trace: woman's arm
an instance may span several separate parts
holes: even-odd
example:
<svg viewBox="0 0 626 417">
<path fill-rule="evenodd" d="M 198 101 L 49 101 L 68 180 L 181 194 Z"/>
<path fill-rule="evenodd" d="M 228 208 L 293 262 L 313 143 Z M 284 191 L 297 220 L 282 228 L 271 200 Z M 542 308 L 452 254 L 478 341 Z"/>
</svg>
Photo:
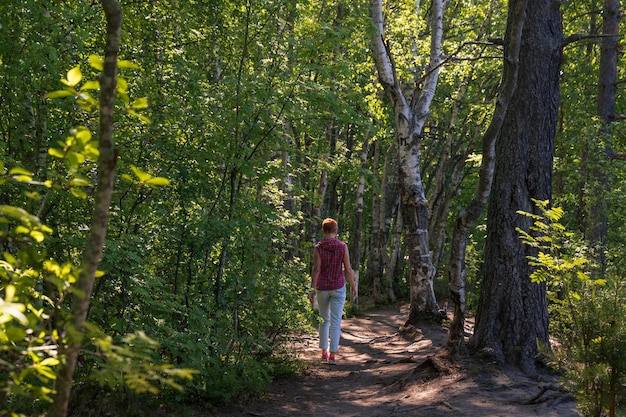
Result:
<svg viewBox="0 0 626 417">
<path fill-rule="evenodd" d="M 344 273 L 346 278 L 350 284 L 351 289 L 351 294 L 352 298 L 356 297 L 357 291 L 356 284 L 354 280 L 354 272 L 351 266 L 350 261 L 350 257 L 348 247 L 344 242 L 345 247 L 343 259 Z"/>
<path fill-rule="evenodd" d="M 318 252 L 317 248 L 314 248 L 313 265 L 311 275 L 311 287 L 312 289 L 316 289 L 319 276 L 321 269 L 321 258 Z"/>
<path fill-rule="evenodd" d="M 315 291 L 321 268 L 321 259 L 318 252 L 317 248 L 314 248 L 313 265 L 311 275 L 311 283 L 309 295 L 309 298 L 312 304 L 314 302 Z"/>
</svg>

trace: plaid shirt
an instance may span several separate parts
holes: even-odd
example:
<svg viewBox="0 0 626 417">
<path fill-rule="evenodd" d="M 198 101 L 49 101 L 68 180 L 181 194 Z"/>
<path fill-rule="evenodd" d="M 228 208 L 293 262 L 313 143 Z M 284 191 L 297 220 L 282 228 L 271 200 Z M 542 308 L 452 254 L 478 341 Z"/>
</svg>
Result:
<svg viewBox="0 0 626 417">
<path fill-rule="evenodd" d="M 345 284 L 345 279 L 343 271 L 343 259 L 346 246 L 343 242 L 335 238 L 330 238 L 319 241 L 315 246 L 321 260 L 321 268 L 317 283 L 317 289 L 323 291 L 328 291 L 342 288 Z"/>
</svg>

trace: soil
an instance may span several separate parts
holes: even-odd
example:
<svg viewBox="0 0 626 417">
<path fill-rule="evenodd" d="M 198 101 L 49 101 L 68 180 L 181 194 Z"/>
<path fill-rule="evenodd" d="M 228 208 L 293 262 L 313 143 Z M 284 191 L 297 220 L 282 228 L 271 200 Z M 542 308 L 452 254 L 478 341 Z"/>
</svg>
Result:
<svg viewBox="0 0 626 417">
<path fill-rule="evenodd" d="M 298 376 L 272 381 L 262 399 L 252 400 L 223 409 L 209 415 L 218 417 L 253 416 L 366 417 L 450 416 L 493 417 L 557 416 L 561 417 L 580 416 L 573 396 L 562 389 L 556 376 L 548 372 L 528 376 L 516 368 L 499 366 L 470 356 L 453 362 L 442 351 L 447 339 L 447 330 L 439 325 L 403 328 L 407 316 L 407 307 L 368 311 L 357 317 L 344 319 L 342 326 L 342 339 L 336 365 L 330 365 L 321 361 L 316 334 L 302 335 L 294 345 L 295 352 L 305 363 L 305 369 Z"/>
</svg>

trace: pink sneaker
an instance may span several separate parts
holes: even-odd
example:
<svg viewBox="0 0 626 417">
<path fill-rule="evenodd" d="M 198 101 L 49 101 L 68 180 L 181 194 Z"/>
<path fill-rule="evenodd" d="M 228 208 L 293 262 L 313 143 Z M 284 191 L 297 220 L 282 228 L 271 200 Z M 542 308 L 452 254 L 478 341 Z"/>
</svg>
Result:
<svg viewBox="0 0 626 417">
<path fill-rule="evenodd" d="M 326 351 L 322 351 L 322 360 L 324 361 L 328 360 L 328 352 Z"/>
<path fill-rule="evenodd" d="M 329 360 L 329 364 L 334 365 L 336 364 L 335 355 L 334 353 L 330 353 L 330 355 L 328 359 Z"/>
</svg>

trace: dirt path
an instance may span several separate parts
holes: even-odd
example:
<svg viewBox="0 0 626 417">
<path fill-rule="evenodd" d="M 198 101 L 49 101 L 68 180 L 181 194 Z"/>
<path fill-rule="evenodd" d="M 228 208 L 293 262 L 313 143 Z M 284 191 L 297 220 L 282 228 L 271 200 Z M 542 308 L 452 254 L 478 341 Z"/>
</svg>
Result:
<svg viewBox="0 0 626 417">
<path fill-rule="evenodd" d="M 447 416 L 496 417 L 557 416 L 562 417 L 579 416 L 572 396 L 560 390 L 557 381 L 547 375 L 531 378 L 513 369 L 503 369 L 494 365 L 471 362 L 452 366 L 436 355 L 447 339 L 446 331 L 438 326 L 398 331 L 407 315 L 404 309 L 387 309 L 366 312 L 360 317 L 344 320 L 342 340 L 337 365 L 323 364 L 318 358 L 319 352 L 316 335 L 304 336 L 296 348 L 307 364 L 305 371 L 297 377 L 273 382 L 268 388 L 266 399 L 219 411 L 213 416 L 308 416 L 359 417 L 390 416 L 397 417 L 420 416 L 434 417 Z"/>
</svg>

